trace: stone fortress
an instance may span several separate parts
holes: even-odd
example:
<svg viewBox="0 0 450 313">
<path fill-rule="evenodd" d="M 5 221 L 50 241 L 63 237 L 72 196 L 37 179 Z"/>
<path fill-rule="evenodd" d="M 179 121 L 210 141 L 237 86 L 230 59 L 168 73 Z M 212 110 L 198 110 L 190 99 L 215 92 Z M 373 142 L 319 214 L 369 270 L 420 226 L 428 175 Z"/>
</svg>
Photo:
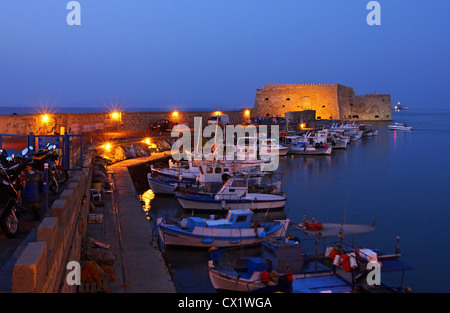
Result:
<svg viewBox="0 0 450 313">
<path fill-rule="evenodd" d="M 311 110 L 315 111 L 315 118 L 318 120 L 350 120 L 373 121 L 388 121 L 392 120 L 391 98 L 389 94 L 367 94 L 363 96 L 355 95 L 353 88 L 337 84 L 267 84 L 261 89 L 256 90 L 255 104 L 252 110 L 252 116 L 277 116 L 284 117 L 287 112 L 293 112 Z"/>
</svg>

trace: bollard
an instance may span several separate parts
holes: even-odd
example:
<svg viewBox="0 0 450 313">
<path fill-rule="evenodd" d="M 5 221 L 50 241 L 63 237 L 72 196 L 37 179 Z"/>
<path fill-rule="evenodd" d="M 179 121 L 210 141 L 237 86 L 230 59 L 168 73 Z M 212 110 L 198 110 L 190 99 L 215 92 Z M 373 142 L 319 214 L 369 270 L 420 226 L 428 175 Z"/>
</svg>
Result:
<svg viewBox="0 0 450 313">
<path fill-rule="evenodd" d="M 43 192 L 44 204 L 43 202 L 44 208 L 44 215 L 46 216 L 50 216 L 50 213 L 48 209 L 48 194 L 49 188 L 48 184 L 49 180 L 49 176 L 48 163 L 45 163 L 44 165 L 44 169 L 43 188 Z"/>
</svg>

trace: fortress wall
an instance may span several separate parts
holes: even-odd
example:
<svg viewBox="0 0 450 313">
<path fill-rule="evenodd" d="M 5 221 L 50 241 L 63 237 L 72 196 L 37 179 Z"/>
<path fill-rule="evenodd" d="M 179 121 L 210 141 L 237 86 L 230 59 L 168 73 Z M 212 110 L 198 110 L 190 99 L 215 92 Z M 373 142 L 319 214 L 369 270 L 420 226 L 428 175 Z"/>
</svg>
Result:
<svg viewBox="0 0 450 313">
<path fill-rule="evenodd" d="M 337 92 L 338 101 L 339 107 L 339 113 L 340 119 L 348 118 L 351 114 L 351 104 L 352 104 L 355 97 L 355 93 L 353 89 L 354 88 L 344 86 L 342 85 L 338 85 Z"/>
<path fill-rule="evenodd" d="M 337 92 L 338 84 L 272 84 L 266 85 L 261 89 L 257 90 L 255 101 L 255 106 L 252 115 L 257 116 L 266 116 L 267 114 L 275 116 L 284 116 L 285 112 L 308 110 L 315 110 L 317 119 L 339 118 L 339 109 Z"/>
<path fill-rule="evenodd" d="M 355 97 L 351 107 L 351 114 L 350 114 L 353 119 L 364 120 L 383 120 L 388 121 L 392 120 L 391 97 L 389 94 L 367 94 L 361 97 Z"/>
<path fill-rule="evenodd" d="M 337 84 L 270 84 L 264 86 L 256 91 L 255 104 L 252 114 L 254 116 L 284 116 L 287 112 L 309 110 L 316 110 L 316 119 L 350 119 L 354 117 L 360 120 L 392 120 L 390 100 L 390 95 L 382 94 L 384 95 L 373 94 L 362 96 L 356 96 L 353 88 Z"/>
</svg>

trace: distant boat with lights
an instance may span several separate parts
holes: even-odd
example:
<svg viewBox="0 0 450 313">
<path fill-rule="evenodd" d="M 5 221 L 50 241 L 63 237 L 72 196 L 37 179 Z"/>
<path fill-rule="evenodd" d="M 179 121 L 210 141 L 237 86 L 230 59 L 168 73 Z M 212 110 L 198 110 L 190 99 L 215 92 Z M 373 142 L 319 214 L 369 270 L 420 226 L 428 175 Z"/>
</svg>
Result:
<svg viewBox="0 0 450 313">
<path fill-rule="evenodd" d="M 397 111 L 404 110 L 408 110 L 408 107 L 404 107 L 404 106 L 399 103 L 401 102 L 397 102 L 397 105 L 394 106 L 393 110 Z"/>
<path fill-rule="evenodd" d="M 410 131 L 412 130 L 412 127 L 410 126 L 408 126 L 404 123 L 395 123 L 388 126 L 390 130 L 408 131 Z"/>
</svg>

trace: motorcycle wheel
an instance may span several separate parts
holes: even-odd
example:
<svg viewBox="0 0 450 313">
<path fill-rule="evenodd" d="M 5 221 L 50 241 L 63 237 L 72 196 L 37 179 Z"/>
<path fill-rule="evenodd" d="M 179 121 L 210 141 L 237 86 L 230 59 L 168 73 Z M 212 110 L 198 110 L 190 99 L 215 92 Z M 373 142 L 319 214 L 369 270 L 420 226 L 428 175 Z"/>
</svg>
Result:
<svg viewBox="0 0 450 313">
<path fill-rule="evenodd" d="M 68 178 L 68 172 L 65 168 L 61 167 L 56 167 L 55 174 L 58 184 L 62 184 L 66 182 Z"/>
<path fill-rule="evenodd" d="M 14 212 L 13 208 L 7 208 L 5 210 L 0 218 L 0 227 L 5 236 L 9 238 L 13 238 L 16 236 L 18 229 L 19 223 L 17 218 Z"/>
<path fill-rule="evenodd" d="M 50 184 L 49 189 L 53 194 L 57 195 L 59 191 L 59 185 L 56 179 L 57 178 L 53 176 L 50 180 Z"/>
</svg>

